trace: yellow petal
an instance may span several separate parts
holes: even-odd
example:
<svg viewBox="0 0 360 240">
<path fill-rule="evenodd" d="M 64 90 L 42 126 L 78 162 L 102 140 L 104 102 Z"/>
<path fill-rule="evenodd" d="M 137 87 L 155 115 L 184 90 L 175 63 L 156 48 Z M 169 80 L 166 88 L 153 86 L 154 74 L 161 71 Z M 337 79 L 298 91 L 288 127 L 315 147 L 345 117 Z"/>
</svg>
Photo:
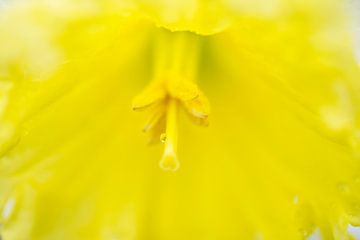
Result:
<svg viewBox="0 0 360 240">
<path fill-rule="evenodd" d="M 271 21 L 258 19 L 251 17 L 243 18 L 243 22 L 227 33 L 220 34 L 216 53 L 219 57 L 228 59 L 223 65 L 231 71 L 238 71 L 240 79 L 261 79 L 266 84 L 280 92 L 288 103 L 288 108 L 295 113 L 314 130 L 333 140 L 346 145 L 350 144 L 357 148 L 359 124 L 357 118 L 359 111 L 359 96 L 356 92 L 360 86 L 357 75 L 359 71 L 353 55 L 353 48 L 350 36 L 342 12 L 333 10 L 333 17 L 324 18 L 323 21 L 311 21 L 316 18 L 318 3 L 314 4 L 314 8 L 307 14 L 296 11 L 291 14 L 271 17 Z M 323 94 L 318 94 L 320 89 Z M 305 10 L 311 6 L 305 6 Z M 326 25 L 331 24 L 331 28 Z"/>
</svg>

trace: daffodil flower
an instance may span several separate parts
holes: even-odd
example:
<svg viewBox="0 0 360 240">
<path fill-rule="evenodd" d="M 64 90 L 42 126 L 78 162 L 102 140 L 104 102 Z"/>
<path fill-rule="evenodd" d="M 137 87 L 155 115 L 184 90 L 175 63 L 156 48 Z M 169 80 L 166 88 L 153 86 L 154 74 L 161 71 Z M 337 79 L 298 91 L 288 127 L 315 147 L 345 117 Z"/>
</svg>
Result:
<svg viewBox="0 0 360 240">
<path fill-rule="evenodd" d="M 289 0 L 171 0 L 9 0 L 0 7 L 0 231 L 3 240 L 116 239 L 255 239 L 259 240 L 334 239 L 352 239 L 360 224 L 360 166 L 359 162 L 360 138 L 360 77 L 351 31 L 351 20 L 342 1 L 328 0 L 307 1 Z"/>
</svg>

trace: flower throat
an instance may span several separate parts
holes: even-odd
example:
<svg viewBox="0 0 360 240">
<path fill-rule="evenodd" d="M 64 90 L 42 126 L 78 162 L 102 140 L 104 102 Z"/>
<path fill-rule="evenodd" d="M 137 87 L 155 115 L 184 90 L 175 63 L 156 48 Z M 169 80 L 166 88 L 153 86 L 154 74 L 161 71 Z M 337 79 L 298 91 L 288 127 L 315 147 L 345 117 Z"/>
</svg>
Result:
<svg viewBox="0 0 360 240">
<path fill-rule="evenodd" d="M 139 111 L 147 111 L 149 118 L 143 129 L 149 136 L 149 143 L 161 142 L 165 144 L 163 155 L 160 161 L 160 167 L 164 170 L 175 171 L 179 169 L 180 163 L 177 156 L 178 134 L 177 124 L 178 120 L 178 113 L 180 108 L 184 109 L 193 120 L 198 124 L 207 126 L 210 107 L 207 99 L 204 94 L 200 91 L 196 84 L 198 65 L 201 47 L 201 40 L 199 36 L 195 34 L 187 32 L 171 32 L 163 30 L 155 33 L 153 60 L 153 76 L 148 86 L 138 95 L 133 99 L 133 109 Z"/>
</svg>

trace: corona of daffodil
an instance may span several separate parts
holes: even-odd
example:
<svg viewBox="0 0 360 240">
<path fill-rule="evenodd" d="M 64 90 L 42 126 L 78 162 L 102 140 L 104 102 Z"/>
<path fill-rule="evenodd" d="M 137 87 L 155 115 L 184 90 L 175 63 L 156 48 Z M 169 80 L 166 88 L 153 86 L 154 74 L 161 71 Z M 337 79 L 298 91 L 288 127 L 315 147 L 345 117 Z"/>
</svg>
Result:
<svg viewBox="0 0 360 240">
<path fill-rule="evenodd" d="M 354 239 L 360 219 L 360 75 L 355 57 L 349 19 L 342 1 L 328 0 L 31 0 L 10 0 L 1 5 L 0 12 L 0 230 L 2 240 L 184 240 L 293 240 L 310 239 L 339 240 Z"/>
</svg>

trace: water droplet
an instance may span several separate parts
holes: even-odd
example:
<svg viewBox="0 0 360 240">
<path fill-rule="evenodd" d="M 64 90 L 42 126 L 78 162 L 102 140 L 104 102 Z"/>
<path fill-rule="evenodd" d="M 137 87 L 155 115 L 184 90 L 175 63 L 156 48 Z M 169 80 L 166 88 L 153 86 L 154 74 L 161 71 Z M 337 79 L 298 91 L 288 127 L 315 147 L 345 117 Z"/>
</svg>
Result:
<svg viewBox="0 0 360 240">
<path fill-rule="evenodd" d="M 166 171 L 177 171 L 179 169 L 180 165 L 179 161 L 177 159 L 176 155 L 172 154 L 165 154 L 161 160 L 160 163 L 160 168 Z"/>
<path fill-rule="evenodd" d="M 160 136 L 160 141 L 163 143 L 167 142 L 166 141 L 166 137 L 167 139 L 166 133 L 162 133 Z"/>
</svg>

